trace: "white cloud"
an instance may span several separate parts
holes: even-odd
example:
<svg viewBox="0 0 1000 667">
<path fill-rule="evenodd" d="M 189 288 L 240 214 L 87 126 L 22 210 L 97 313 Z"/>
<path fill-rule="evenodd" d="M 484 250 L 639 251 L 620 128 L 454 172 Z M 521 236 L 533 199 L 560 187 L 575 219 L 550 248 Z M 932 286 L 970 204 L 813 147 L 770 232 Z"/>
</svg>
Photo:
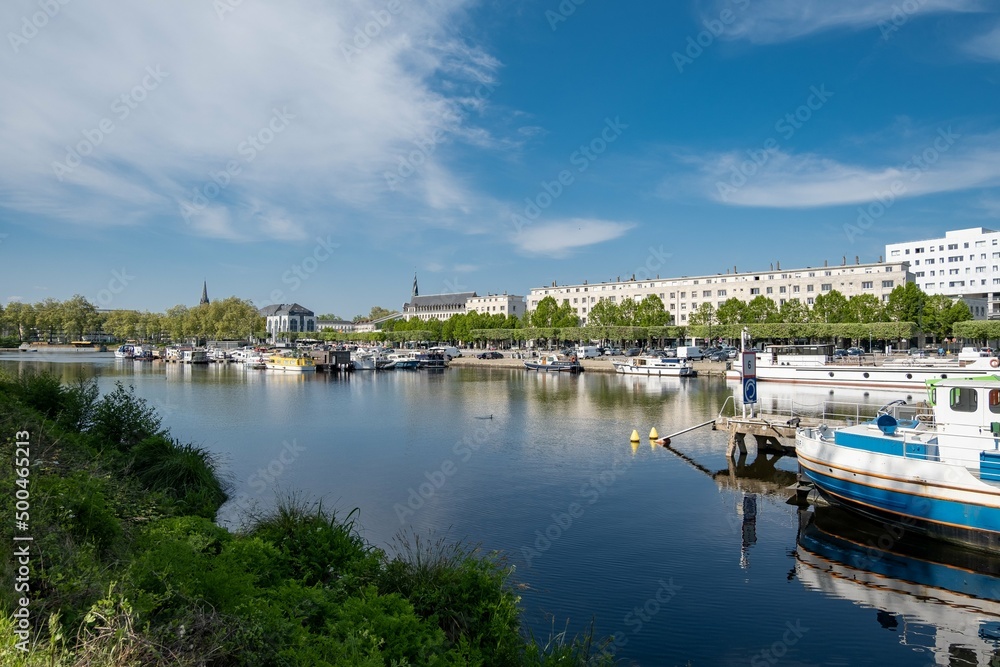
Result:
<svg viewBox="0 0 1000 667">
<path fill-rule="evenodd" d="M 771 153 L 762 168 L 753 164 L 745 153 L 736 152 L 686 159 L 686 163 L 694 162 L 700 173 L 696 180 L 695 188 L 708 198 L 730 205 L 752 207 L 803 208 L 869 202 L 890 192 L 895 199 L 1000 185 L 1000 134 L 963 136 L 948 129 L 914 147 L 910 155 L 897 163 L 878 166 L 865 166 L 847 163 L 815 154 L 793 155 L 781 152 Z"/>
<path fill-rule="evenodd" d="M 511 146 L 469 120 L 489 102 L 478 86 L 495 83 L 499 61 L 459 36 L 467 0 L 404 3 L 366 44 L 361 38 L 376 12 L 386 11 L 385 0 L 359 0 L 349 3 L 241 3 L 220 19 L 211 2 L 144 3 L 125 12 L 112 0 L 68 4 L 27 40 L 0 50 L 0 89 L 14 92 L 0 106 L 0 206 L 27 219 L 97 226 L 155 224 L 234 241 L 259 237 L 303 239 L 317 226 L 356 225 L 359 213 L 421 214 L 441 207 L 468 211 L 480 203 L 478 192 L 458 185 L 444 154 L 458 143 L 495 151 Z M 17 26 L 39 9 L 32 0 L 18 0 L 0 5 L 0 25 Z M 398 191 L 390 191 L 385 177 L 411 156 L 416 156 Z M 179 207 L 197 202 L 198 219 L 186 226 Z"/>
<path fill-rule="evenodd" d="M 553 257 L 566 257 L 570 250 L 596 244 L 615 239 L 623 235 L 635 225 L 629 223 L 592 219 L 574 218 L 530 225 L 523 228 L 514 236 L 513 241 L 519 250 L 530 255 L 543 255 Z"/>
<path fill-rule="evenodd" d="M 996 24 L 992 29 L 971 39 L 964 44 L 964 51 L 968 54 L 978 59 L 987 60 L 1000 60 L 1000 24 Z"/>
<path fill-rule="evenodd" d="M 756 43 L 773 43 L 792 40 L 811 34 L 836 29 L 860 30 L 876 26 L 883 21 L 910 20 L 919 15 L 949 12 L 973 12 L 983 9 L 983 2 L 979 0 L 914 0 L 905 4 L 898 0 L 771 0 L 718 0 L 710 5 L 712 9 L 702 15 L 706 19 L 717 19 L 722 11 L 728 8 L 736 17 L 735 22 L 723 34 L 723 38 L 744 39 Z"/>
</svg>

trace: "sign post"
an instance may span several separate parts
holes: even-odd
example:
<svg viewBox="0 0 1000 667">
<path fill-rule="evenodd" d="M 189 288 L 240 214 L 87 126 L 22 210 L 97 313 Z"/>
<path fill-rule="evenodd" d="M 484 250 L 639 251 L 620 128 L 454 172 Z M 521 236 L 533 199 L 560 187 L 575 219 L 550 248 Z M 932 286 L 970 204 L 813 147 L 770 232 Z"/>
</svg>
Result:
<svg viewBox="0 0 1000 667">
<path fill-rule="evenodd" d="M 744 348 L 742 355 L 742 372 L 743 400 L 744 406 L 751 405 L 751 417 L 753 414 L 753 407 L 757 401 L 756 357 L 756 352 Z"/>
</svg>

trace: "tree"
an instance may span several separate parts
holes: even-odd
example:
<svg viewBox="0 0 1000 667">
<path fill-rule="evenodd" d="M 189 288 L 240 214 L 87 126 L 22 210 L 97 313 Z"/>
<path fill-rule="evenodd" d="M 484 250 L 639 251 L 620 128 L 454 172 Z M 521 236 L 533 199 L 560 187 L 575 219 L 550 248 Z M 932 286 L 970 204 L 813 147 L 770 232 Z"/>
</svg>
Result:
<svg viewBox="0 0 1000 667">
<path fill-rule="evenodd" d="M 780 306 L 777 317 L 780 322 L 792 324 L 802 324 L 806 322 L 809 316 L 809 309 L 798 299 L 790 299 Z"/>
<path fill-rule="evenodd" d="M 579 319 L 574 308 L 570 305 L 568 301 L 564 301 L 558 308 L 553 317 L 553 321 L 552 326 L 559 328 L 570 328 L 577 327 L 579 323 Z"/>
<path fill-rule="evenodd" d="M 645 327 L 662 326 L 668 326 L 671 322 L 671 314 L 667 312 L 661 299 L 655 295 L 647 295 L 638 305 L 636 313 L 636 319 L 635 326 Z"/>
<path fill-rule="evenodd" d="M 748 303 L 743 311 L 743 323 L 747 324 L 771 322 L 775 320 L 778 311 L 775 302 L 771 299 L 763 295 L 758 295 Z"/>
<path fill-rule="evenodd" d="M 848 301 L 844 295 L 836 290 L 831 290 L 830 292 L 817 296 L 812 311 L 812 320 L 817 322 L 830 323 L 834 324 L 847 322 L 849 316 Z"/>
<path fill-rule="evenodd" d="M 725 301 L 717 310 L 716 315 L 719 323 L 724 325 L 733 324 L 739 324 L 744 322 L 744 311 L 747 305 L 742 301 L 734 296 Z"/>
<path fill-rule="evenodd" d="M 923 327 L 923 317 L 928 295 L 920 289 L 916 283 L 908 283 L 895 287 L 890 294 L 884 311 L 891 321 L 902 322 L 914 322 L 921 330 Z"/>
<path fill-rule="evenodd" d="M 80 340 L 84 333 L 89 333 L 95 329 L 99 318 L 95 306 L 87 301 L 83 296 L 76 295 L 61 304 L 62 325 L 65 333 L 73 340 Z"/>
<path fill-rule="evenodd" d="M 369 320 L 375 320 L 392 315 L 399 312 L 395 310 L 390 310 L 377 306 L 373 306 L 370 311 L 369 316 Z"/>
<path fill-rule="evenodd" d="M 850 297 L 847 304 L 848 316 L 847 322 L 851 322 L 867 324 L 884 321 L 884 309 L 878 298 L 871 294 L 861 294 Z"/>
<path fill-rule="evenodd" d="M 943 295 L 927 296 L 925 307 L 922 330 L 933 335 L 939 340 L 951 336 L 953 332 L 954 323 L 972 320 L 972 314 L 966 303 L 961 300 L 955 300 Z"/>
<path fill-rule="evenodd" d="M 628 297 L 628 298 L 623 299 L 618 308 L 620 321 L 620 326 L 636 326 L 638 310 L 638 305 L 632 298 Z"/>
<path fill-rule="evenodd" d="M 600 299 L 591 309 L 587 321 L 591 326 L 618 326 L 621 322 L 618 305 L 608 299 Z"/>
<path fill-rule="evenodd" d="M 545 296 L 538 304 L 534 311 L 530 312 L 530 326 L 541 328 L 551 327 L 555 314 L 559 307 L 553 296 Z"/>
<path fill-rule="evenodd" d="M 23 341 L 27 338 L 30 331 L 35 327 L 37 314 L 33 305 L 14 301 L 8 303 L 4 317 L 5 328 L 8 327 L 15 331 L 19 340 Z"/>
<path fill-rule="evenodd" d="M 713 326 L 718 324 L 715 307 L 710 302 L 705 302 L 699 305 L 698 310 L 691 314 L 688 321 L 692 325 L 700 325 Z"/>
<path fill-rule="evenodd" d="M 316 316 L 318 320 L 343 321 L 340 316 L 330 313 L 332 314 L 324 314 Z"/>
</svg>

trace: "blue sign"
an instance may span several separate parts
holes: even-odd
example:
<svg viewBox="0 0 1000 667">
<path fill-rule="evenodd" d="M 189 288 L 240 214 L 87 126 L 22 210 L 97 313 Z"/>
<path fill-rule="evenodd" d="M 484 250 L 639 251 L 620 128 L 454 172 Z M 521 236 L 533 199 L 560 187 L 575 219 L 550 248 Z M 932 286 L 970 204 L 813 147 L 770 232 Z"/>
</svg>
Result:
<svg viewBox="0 0 1000 667">
<path fill-rule="evenodd" d="M 756 378 L 743 378 L 743 402 L 750 404 L 757 402 L 757 395 Z"/>
</svg>

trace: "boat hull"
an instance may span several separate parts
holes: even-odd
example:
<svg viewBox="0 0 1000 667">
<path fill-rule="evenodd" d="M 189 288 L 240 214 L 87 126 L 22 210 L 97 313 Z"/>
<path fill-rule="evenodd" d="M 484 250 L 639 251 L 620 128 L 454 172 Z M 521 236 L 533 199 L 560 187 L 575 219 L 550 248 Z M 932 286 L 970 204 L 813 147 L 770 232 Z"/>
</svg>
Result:
<svg viewBox="0 0 1000 667">
<path fill-rule="evenodd" d="M 1000 487 L 980 481 L 965 466 L 844 447 L 821 437 L 816 429 L 802 429 L 796 439 L 796 452 L 802 471 L 828 501 L 868 517 L 949 542 L 996 552 L 1000 550 Z"/>
</svg>

